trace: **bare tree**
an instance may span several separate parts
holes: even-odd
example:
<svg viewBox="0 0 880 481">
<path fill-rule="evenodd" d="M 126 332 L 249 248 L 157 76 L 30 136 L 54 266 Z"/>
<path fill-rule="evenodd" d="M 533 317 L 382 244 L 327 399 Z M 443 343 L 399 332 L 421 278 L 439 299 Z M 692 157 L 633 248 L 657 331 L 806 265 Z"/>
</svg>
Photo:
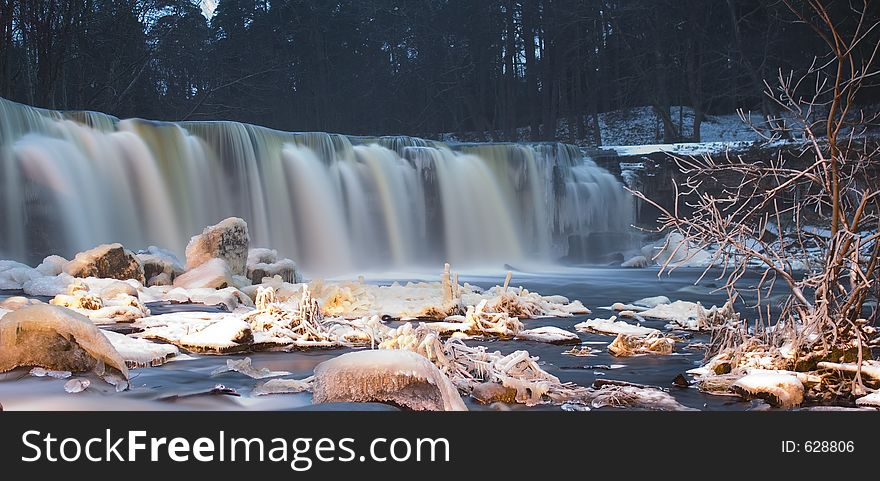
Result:
<svg viewBox="0 0 880 481">
<path fill-rule="evenodd" d="M 675 158 L 684 180 L 678 188 L 674 207 L 666 209 L 638 192 L 634 194 L 662 211 L 660 230 L 679 231 L 690 245 L 671 246 L 678 249 L 714 247 L 714 264 L 720 267 L 728 296 L 735 301 L 747 290 L 758 295 L 756 326 L 750 327 L 747 322 L 721 327 L 711 355 L 727 349 L 732 369 L 751 367 L 741 351 L 760 350 L 773 359 L 774 368 L 815 372 L 821 381 L 812 392 L 819 397 L 860 395 L 880 387 L 880 378 L 872 364 L 870 376 L 864 375 L 876 333 L 878 286 L 880 267 L 880 144 L 868 132 L 877 125 L 877 117 L 858 105 L 859 92 L 880 74 L 877 64 L 879 22 L 866 0 L 847 21 L 836 20 L 820 1 L 810 0 L 797 4 L 784 0 L 799 21 L 806 24 L 827 43 L 829 53 L 800 75 L 780 73 L 775 88 L 765 82 L 767 96 L 791 123 L 783 128 L 773 121 L 765 128 L 753 127 L 772 144 L 791 146 L 791 141 L 780 141 L 792 127 L 801 140 L 792 151 L 780 150 L 773 158 L 758 160 L 728 155 Z M 766 300 L 780 281 L 790 293 L 781 305 L 771 307 Z M 762 274 L 756 285 L 749 286 L 743 275 L 757 270 Z M 855 374 L 844 378 L 842 370 Z M 831 363 L 849 363 L 846 368 Z M 741 111 L 744 121 L 751 117 Z M 664 269 L 676 268 L 668 262 Z"/>
</svg>

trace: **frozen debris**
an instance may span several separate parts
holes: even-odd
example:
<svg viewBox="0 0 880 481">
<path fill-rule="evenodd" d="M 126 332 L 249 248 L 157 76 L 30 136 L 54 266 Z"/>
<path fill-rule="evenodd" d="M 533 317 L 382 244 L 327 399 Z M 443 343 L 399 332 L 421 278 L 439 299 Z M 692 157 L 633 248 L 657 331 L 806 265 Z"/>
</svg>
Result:
<svg viewBox="0 0 880 481">
<path fill-rule="evenodd" d="M 641 251 L 643 256 L 651 262 L 660 266 L 677 267 L 703 267 L 713 263 L 713 256 L 704 250 L 696 247 L 689 242 L 678 232 L 670 232 L 667 237 L 656 242 L 643 247 Z"/>
<path fill-rule="evenodd" d="M 30 299 L 25 297 L 19 296 L 14 296 L 3 300 L 4 301 L 0 301 L 0 309 L 7 311 L 12 311 L 20 309 L 27 306 L 34 305 L 43 304 L 43 302 L 37 299 Z"/>
<path fill-rule="evenodd" d="M 409 323 L 401 326 L 380 344 L 381 349 L 409 350 L 420 354 L 430 360 L 449 376 L 453 383 L 467 393 L 478 383 L 487 382 L 499 383 L 517 391 L 516 402 L 533 405 L 549 402 L 559 403 L 584 396 L 585 389 L 569 383 L 562 383 L 559 379 L 543 370 L 537 363 L 538 358 L 530 356 L 528 352 L 520 350 L 504 356 L 499 351 L 489 352 L 482 346 L 471 347 L 466 345 L 459 339 L 451 338 L 443 342 L 437 333 L 429 328 L 430 324 L 424 323 L 415 328 Z"/>
<path fill-rule="evenodd" d="M 184 273 L 176 277 L 173 282 L 173 286 L 187 289 L 204 288 L 221 289 L 232 285 L 232 272 L 225 260 L 218 258 L 212 258 L 206 260 L 191 268 Z"/>
<path fill-rule="evenodd" d="M 134 368 L 153 367 L 161 365 L 167 362 L 170 358 L 178 356 L 180 352 L 176 346 L 169 344 L 152 342 L 147 340 L 133 337 L 110 331 L 105 330 L 103 333 L 124 360 L 128 368 Z"/>
<path fill-rule="evenodd" d="M 557 327 L 549 326 L 545 326 L 521 331 L 516 335 L 516 339 L 548 343 L 553 344 L 576 344 L 580 342 L 579 337 L 575 334 Z"/>
<path fill-rule="evenodd" d="M 784 408 L 791 408 L 801 404 L 804 397 L 804 386 L 797 376 L 790 373 L 771 371 L 754 370 L 742 377 L 732 384 L 731 389 L 746 399 L 757 398 L 762 399 L 774 406 Z"/>
<path fill-rule="evenodd" d="M 73 374 L 69 371 L 62 371 L 48 370 L 41 367 L 35 367 L 30 370 L 29 374 L 34 377 L 49 377 L 57 379 L 65 379 L 69 378 Z"/>
<path fill-rule="evenodd" d="M 7 314 L 0 319 L 0 372 L 4 372 L 20 366 L 34 366 L 57 371 L 85 372 L 95 370 L 100 376 L 112 368 L 117 371 L 128 380 L 128 370 L 123 359 L 99 329 L 86 317 L 66 308 L 48 305 L 33 305 Z"/>
<path fill-rule="evenodd" d="M 643 255 L 639 255 L 631 258 L 622 263 L 620 267 L 629 268 L 644 268 L 650 266 L 651 264 L 647 258 Z"/>
<path fill-rule="evenodd" d="M 303 380 L 289 379 L 272 379 L 264 383 L 259 385 L 254 389 L 253 394 L 257 396 L 273 394 L 290 394 L 311 391 L 314 377 L 309 377 Z"/>
<path fill-rule="evenodd" d="M 509 312 L 495 310 L 487 311 L 488 300 L 484 299 L 475 306 L 468 306 L 465 316 L 465 320 L 471 327 L 470 331 L 483 334 L 491 334 L 503 337 L 512 337 L 518 335 L 523 326 L 517 317 L 510 317 Z M 496 304 L 495 309 L 499 309 Z"/>
<path fill-rule="evenodd" d="M 87 389 L 90 385 L 90 381 L 87 379 L 71 379 L 64 384 L 64 390 L 68 393 L 79 393 Z"/>
<path fill-rule="evenodd" d="M 135 336 L 147 339 L 154 339 L 170 343 L 192 352 L 221 354 L 244 351 L 252 348 L 254 341 L 253 333 L 249 325 L 234 314 L 226 313 L 180 312 L 148 317 L 136 321 L 133 326 L 144 330 Z"/>
<path fill-rule="evenodd" d="M 630 324 L 624 321 L 617 321 L 616 315 L 608 319 L 592 319 L 579 323 L 574 326 L 578 331 L 590 332 L 607 335 L 617 335 L 624 334 L 630 336 L 644 336 L 661 334 L 659 330 Z"/>
<path fill-rule="evenodd" d="M 569 355 L 577 357 L 588 357 L 595 356 L 596 351 L 588 346 L 574 346 L 570 350 L 562 352 L 562 354 Z"/>
<path fill-rule="evenodd" d="M 406 407 L 413 410 L 462 411 L 467 410 L 456 388 L 444 374 L 426 358 L 413 352 L 401 350 L 368 350 L 348 353 L 321 363 L 315 368 L 313 398 L 314 403 L 339 402 L 384 402 Z"/>
<path fill-rule="evenodd" d="M 502 384 L 491 382 L 485 382 L 474 385 L 471 395 L 476 401 L 482 404 L 490 404 L 494 402 L 515 403 L 517 392 L 515 388 L 503 386 Z"/>
<path fill-rule="evenodd" d="M 860 407 L 869 407 L 880 408 L 880 390 L 872 393 L 865 396 L 861 397 L 856 400 L 856 405 Z"/>
<path fill-rule="evenodd" d="M 272 371 L 265 367 L 258 369 L 254 368 L 250 356 L 236 360 L 230 359 L 226 361 L 226 365 L 215 369 L 210 374 L 214 376 L 231 371 L 238 372 L 254 379 L 262 379 L 289 375 L 290 373 L 286 371 Z"/>
<path fill-rule="evenodd" d="M 231 275 L 246 275 L 246 265 L 248 257 L 248 247 L 249 241 L 247 223 L 242 219 L 235 217 L 230 217 L 215 225 L 206 227 L 201 234 L 192 237 L 185 250 L 186 260 L 186 269 L 190 271 L 214 259 L 221 259 L 225 261 Z"/>
<path fill-rule="evenodd" d="M 168 285 L 177 276 L 184 272 L 184 268 L 181 262 L 173 252 L 154 246 L 150 246 L 145 250 L 139 251 L 136 256 L 143 266 L 145 278 L 147 279 L 147 285 L 158 285 L 155 283 L 168 281 Z"/>
<path fill-rule="evenodd" d="M 658 388 L 638 386 L 634 385 L 605 383 L 597 390 L 591 392 L 589 399 L 591 407 L 595 409 L 606 407 L 644 409 L 666 411 L 697 411 L 695 409 L 684 406 L 677 401 L 668 393 Z"/>
<path fill-rule="evenodd" d="M 35 269 L 43 275 L 46 276 L 56 276 L 62 273 L 64 265 L 70 261 L 58 255 L 50 255 L 45 258 Z"/>
<path fill-rule="evenodd" d="M 284 282 L 293 283 L 300 282 L 300 277 L 297 271 L 297 265 L 292 259 L 278 259 L 277 251 L 263 248 L 255 248 L 249 250 L 247 259 L 246 276 L 252 284 L 261 284 L 264 278 L 272 278 L 278 275 Z"/>
<path fill-rule="evenodd" d="M 96 294 L 82 281 L 78 279 L 69 285 L 67 294 L 60 294 L 50 300 L 50 304 L 69 308 L 87 317 L 97 324 L 108 324 L 133 321 L 150 315 L 150 310 L 137 298 L 137 291 L 124 282 L 118 282 L 109 285 Z M 135 296 L 131 295 L 132 290 Z"/>
<path fill-rule="evenodd" d="M 53 297 L 59 294 L 66 293 L 69 285 L 74 282 L 74 278 L 66 273 L 62 273 L 53 277 L 42 277 L 29 281 L 22 286 L 22 289 L 26 295 L 33 296 L 42 296 Z"/>
<path fill-rule="evenodd" d="M 304 347 L 315 346 L 331 347 L 340 344 L 340 339 L 330 335 L 330 328 L 324 322 L 317 301 L 312 298 L 307 285 L 303 285 L 300 298 L 298 304 L 288 303 L 280 303 L 276 301 L 274 288 L 259 288 L 256 297 L 256 309 L 244 315 L 242 319 L 248 323 L 253 331 L 263 333 L 268 338 L 280 344 L 292 344 Z"/>
<path fill-rule="evenodd" d="M 667 320 L 676 328 L 694 331 L 704 330 L 725 325 L 731 322 L 736 322 L 740 317 L 735 311 L 730 300 L 720 308 L 713 306 L 707 310 L 699 303 L 683 301 L 676 301 L 668 304 L 659 304 L 649 309 L 639 312 L 639 316 L 648 319 Z"/>
<path fill-rule="evenodd" d="M 619 334 L 613 342 L 608 347 L 608 351 L 613 355 L 619 357 L 625 357 L 644 354 L 657 354 L 664 355 L 673 354 L 675 340 L 665 336 L 660 333 L 643 336 L 632 336 L 623 334 Z"/>
<path fill-rule="evenodd" d="M 844 363 L 822 362 L 818 362 L 818 368 L 822 369 L 826 369 L 853 374 L 860 372 L 862 376 L 870 378 L 876 381 L 880 381 L 880 361 L 872 360 L 863 360 L 860 367 L 858 363 Z"/>
<path fill-rule="evenodd" d="M 119 243 L 101 245 L 87 251 L 79 253 L 63 267 L 63 271 L 71 276 L 83 278 L 88 277 L 121 279 L 119 280 L 133 279 L 139 281 L 142 285 L 145 281 L 143 267 L 133 253 L 127 250 Z"/>
</svg>

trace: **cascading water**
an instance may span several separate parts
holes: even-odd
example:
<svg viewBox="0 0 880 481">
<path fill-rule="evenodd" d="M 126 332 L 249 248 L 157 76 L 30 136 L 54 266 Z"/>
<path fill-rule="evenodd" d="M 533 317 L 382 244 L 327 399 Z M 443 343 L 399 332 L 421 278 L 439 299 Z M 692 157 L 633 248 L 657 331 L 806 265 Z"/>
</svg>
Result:
<svg viewBox="0 0 880 481">
<path fill-rule="evenodd" d="M 584 156 L 577 147 L 560 144 L 447 144 L 410 137 L 352 137 L 323 133 L 290 133 L 234 122 L 153 122 L 136 119 L 122 120 L 101 113 L 45 111 L 0 99 L 0 227 L 0 257 L 34 262 L 51 253 L 69 256 L 103 242 L 120 242 L 133 250 L 155 244 L 181 253 L 190 236 L 228 216 L 240 216 L 248 222 L 253 246 L 267 246 L 299 262 L 307 272 L 327 274 L 374 268 L 402 268 L 448 261 L 460 266 L 495 266 L 532 260 L 548 262 L 570 254 L 571 238 L 602 234 L 625 235 L 633 218 L 633 201 L 616 179 Z"/>
</svg>

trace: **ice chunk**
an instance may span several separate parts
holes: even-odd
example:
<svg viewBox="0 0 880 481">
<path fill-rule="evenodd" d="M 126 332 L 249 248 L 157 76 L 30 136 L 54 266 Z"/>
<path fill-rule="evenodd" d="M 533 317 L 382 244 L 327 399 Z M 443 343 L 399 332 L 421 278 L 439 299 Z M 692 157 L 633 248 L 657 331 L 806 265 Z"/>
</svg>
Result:
<svg viewBox="0 0 880 481">
<path fill-rule="evenodd" d="M 552 326 L 543 326 L 537 328 L 520 331 L 516 336 L 517 339 L 526 340 L 556 344 L 576 344 L 580 342 L 578 336 L 571 332 Z"/>
<path fill-rule="evenodd" d="M 147 340 L 132 337 L 110 331 L 103 331 L 104 334 L 124 360 L 128 368 L 154 367 L 164 364 L 172 357 L 179 355 L 179 350 L 175 345 L 152 342 Z"/>
<path fill-rule="evenodd" d="M 215 225 L 206 227 L 201 234 L 192 237 L 186 248 L 186 270 L 191 270 L 213 259 L 221 259 L 226 261 L 231 275 L 246 275 L 246 266 L 248 255 L 248 246 L 249 242 L 247 222 L 239 218 L 230 217 Z"/>
<path fill-rule="evenodd" d="M 64 379 L 68 378 L 73 374 L 69 371 L 60 371 L 48 370 L 41 367 L 35 367 L 28 373 L 32 376 L 37 377 L 51 377 L 57 379 Z"/>
<path fill-rule="evenodd" d="M 71 379 L 65 383 L 64 388 L 67 393 L 78 393 L 83 391 L 90 386 L 90 381 L 87 379 Z"/>
<path fill-rule="evenodd" d="M 732 384 L 732 389 L 747 399 L 758 398 L 765 400 L 771 405 L 783 408 L 790 408 L 801 404 L 804 396 L 804 386 L 797 376 L 791 373 L 776 371 L 767 371 L 755 369 Z"/>
<path fill-rule="evenodd" d="M 110 278 L 123 280 L 130 279 L 138 280 L 142 285 L 145 281 L 143 267 L 139 261 L 132 252 L 125 249 L 118 243 L 101 245 L 87 251 L 78 253 L 73 260 L 64 265 L 63 271 L 74 277 L 83 277 Z"/>
<path fill-rule="evenodd" d="M 195 267 L 175 278 L 173 282 L 174 287 L 181 287 L 186 289 L 201 288 L 208 288 L 221 289 L 226 287 L 232 285 L 232 273 L 223 259 L 215 258 L 207 260 Z"/>
<path fill-rule="evenodd" d="M 302 380 L 290 379 L 272 379 L 258 386 L 254 389 L 253 394 L 258 396 L 272 394 L 289 394 L 302 392 L 311 390 L 312 386 L 313 376 Z"/>
<path fill-rule="evenodd" d="M 99 329 L 86 317 L 66 308 L 48 305 L 33 305 L 10 313 L 0 318 L 0 372 L 4 372 L 20 366 L 36 366 L 51 370 L 81 372 L 96 370 L 101 375 L 106 368 L 116 369 L 128 380 L 128 370 L 123 359 Z"/>
<path fill-rule="evenodd" d="M 615 335 L 624 334 L 630 336 L 646 336 L 659 334 L 660 330 L 630 324 L 624 321 L 617 321 L 616 315 L 608 319 L 591 319 L 574 325 L 576 330 L 609 335 Z"/>
<path fill-rule="evenodd" d="M 880 408 L 880 391 L 875 392 L 859 398 L 856 401 L 856 405 L 862 407 L 860 406 L 869 407 Z"/>
<path fill-rule="evenodd" d="M 468 410 L 456 388 L 440 370 L 426 358 L 413 352 L 400 350 L 368 350 L 344 354 L 315 366 L 314 403 L 337 402 L 382 402 L 391 403 L 415 410 L 427 410 L 464 411 Z"/>
<path fill-rule="evenodd" d="M 227 372 L 234 371 L 255 379 L 261 379 L 289 375 L 290 373 L 286 371 L 272 371 L 265 367 L 258 369 L 254 368 L 250 356 L 245 358 L 236 360 L 230 359 L 226 361 L 226 365 L 213 370 L 210 374 L 213 376 Z"/>
</svg>

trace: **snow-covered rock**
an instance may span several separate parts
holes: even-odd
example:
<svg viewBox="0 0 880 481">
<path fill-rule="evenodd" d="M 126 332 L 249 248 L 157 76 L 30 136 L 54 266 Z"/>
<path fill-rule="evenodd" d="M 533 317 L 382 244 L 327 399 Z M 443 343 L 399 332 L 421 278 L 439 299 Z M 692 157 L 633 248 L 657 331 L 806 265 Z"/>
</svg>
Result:
<svg viewBox="0 0 880 481">
<path fill-rule="evenodd" d="M 66 293 L 70 284 L 74 282 L 75 278 L 65 273 L 62 273 L 56 276 L 49 276 L 37 278 L 26 283 L 21 287 L 26 295 L 33 296 L 45 296 L 52 297 L 61 294 Z"/>
<path fill-rule="evenodd" d="M 13 290 L 21 290 L 26 283 L 45 277 L 40 271 L 20 263 L 12 261 L 0 261 L 0 289 Z"/>
<path fill-rule="evenodd" d="M 183 273 L 184 268 L 181 262 L 173 252 L 154 246 L 150 246 L 145 250 L 139 251 L 136 256 L 143 266 L 148 285 L 154 285 L 153 279 L 159 276 L 164 276 L 160 280 L 167 278 L 170 282 L 175 277 Z"/>
<path fill-rule="evenodd" d="M 295 283 L 300 281 L 296 263 L 290 259 L 283 259 L 279 261 L 271 263 L 265 263 L 249 264 L 247 267 L 247 277 L 252 283 L 257 284 L 261 283 L 264 277 L 269 277 L 280 276 L 285 282 Z"/>
<path fill-rule="evenodd" d="M 153 367 L 162 365 L 169 359 L 178 355 L 180 351 L 176 346 L 169 344 L 153 342 L 138 338 L 127 336 L 116 332 L 104 330 L 103 333 L 124 360 L 128 368 Z"/>
<path fill-rule="evenodd" d="M 401 350 L 368 350 L 344 354 L 316 366 L 313 399 L 314 403 L 339 402 L 386 402 L 416 410 L 467 411 L 466 407 L 454 385 L 434 364 L 424 357 L 413 352 Z"/>
<path fill-rule="evenodd" d="M 638 315 L 644 318 L 670 321 L 674 327 L 689 330 L 699 330 L 723 324 L 728 321 L 737 319 L 738 317 L 730 302 L 720 308 L 716 306 L 706 309 L 701 304 L 685 301 L 677 301 L 667 304 L 659 304 L 649 309 L 641 311 Z"/>
<path fill-rule="evenodd" d="M 225 260 L 218 258 L 211 258 L 175 278 L 173 282 L 173 286 L 187 289 L 204 288 L 222 289 L 232 284 L 232 273 Z"/>
<path fill-rule="evenodd" d="M 608 319 L 591 319 L 574 325 L 574 328 L 580 331 L 592 332 L 607 335 L 618 335 L 622 334 L 630 336 L 644 336 L 660 334 L 659 330 L 631 324 L 624 321 L 618 321 L 616 315 Z"/>
<path fill-rule="evenodd" d="M 49 255 L 35 269 L 45 276 L 55 276 L 62 273 L 64 265 L 68 263 L 68 260 L 60 256 L 54 255 Z"/>
<path fill-rule="evenodd" d="M 17 310 L 30 305 L 43 304 L 43 302 L 39 300 L 35 299 L 30 299 L 25 297 L 19 296 L 13 296 L 15 297 L 10 297 L 0 302 L 0 309 L 4 309 L 6 311 L 12 311 Z"/>
<path fill-rule="evenodd" d="M 875 392 L 859 398 L 856 401 L 856 405 L 862 407 L 869 407 L 880 408 L 880 391 L 875 391 Z"/>
<path fill-rule="evenodd" d="M 520 331 L 516 336 L 517 339 L 541 342 L 553 344 L 576 344 L 580 342 L 579 338 L 576 334 L 554 326 L 543 326 L 541 327 Z"/>
<path fill-rule="evenodd" d="M 133 326 L 144 330 L 134 335 L 146 339 L 153 339 L 171 343 L 186 350 L 195 352 L 222 353 L 239 352 L 249 349 L 253 345 L 254 337 L 249 324 L 232 313 L 180 312 L 148 317 L 136 321 Z"/>
<path fill-rule="evenodd" d="M 191 270 L 213 259 L 221 259 L 225 260 L 232 275 L 246 275 L 246 267 L 248 256 L 248 230 L 246 222 L 242 219 L 234 217 L 230 217 L 215 225 L 206 227 L 201 234 L 192 237 L 186 248 L 186 270 Z"/>
<path fill-rule="evenodd" d="M 63 271 L 71 276 L 83 278 L 87 277 L 110 278 L 124 280 L 131 279 L 138 280 L 142 285 L 145 281 L 143 266 L 134 254 L 126 249 L 119 243 L 101 245 L 87 251 L 78 253 L 75 258 L 64 265 Z"/>
<path fill-rule="evenodd" d="M 665 238 L 643 247 L 641 251 L 643 256 L 649 261 L 661 266 L 668 265 L 669 267 L 682 266 L 706 266 L 711 262 L 712 256 L 704 250 L 693 247 L 679 232 L 670 232 Z"/>
<path fill-rule="evenodd" d="M 632 385 L 625 385 L 605 384 L 592 394 L 590 403 L 593 408 L 597 409 L 605 407 L 628 408 L 668 411 L 697 411 L 695 409 L 682 405 L 669 394 L 658 388 L 649 388 Z"/>
<path fill-rule="evenodd" d="M 33 305 L 9 313 L 0 318 L 0 372 L 4 372 L 20 366 L 37 366 L 56 371 L 87 372 L 97 368 L 114 369 L 128 380 L 128 370 L 123 359 L 107 338 L 88 318 L 69 309 L 50 305 Z"/>
<path fill-rule="evenodd" d="M 755 398 L 760 398 L 777 407 L 788 408 L 801 405 L 804 395 L 804 386 L 795 374 L 776 371 L 767 371 L 755 369 L 745 376 L 733 383 L 732 388 L 735 392 L 748 399 Z"/>
</svg>

